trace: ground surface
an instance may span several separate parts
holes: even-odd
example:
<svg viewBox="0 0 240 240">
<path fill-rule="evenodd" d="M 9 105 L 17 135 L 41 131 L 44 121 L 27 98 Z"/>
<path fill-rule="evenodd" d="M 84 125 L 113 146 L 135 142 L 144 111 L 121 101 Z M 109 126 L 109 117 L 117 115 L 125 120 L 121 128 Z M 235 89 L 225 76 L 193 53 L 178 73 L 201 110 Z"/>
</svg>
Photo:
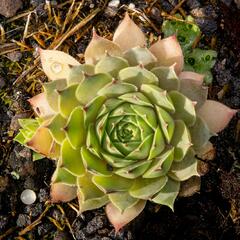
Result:
<svg viewBox="0 0 240 240">
<path fill-rule="evenodd" d="M 148 204 L 143 213 L 134 221 L 116 235 L 112 227 L 107 220 L 102 209 L 87 212 L 77 217 L 74 207 L 76 203 L 52 205 L 48 202 L 49 196 L 49 186 L 51 175 L 54 169 L 54 164 L 48 159 L 32 163 L 31 154 L 28 150 L 13 142 L 12 139 L 18 128 L 17 118 L 32 115 L 27 99 L 41 90 L 41 82 L 46 81 L 34 52 L 36 46 L 51 49 L 55 47 L 65 51 L 69 51 L 74 57 L 78 53 L 83 53 L 91 35 L 91 29 L 94 25 L 100 34 L 110 38 L 127 8 L 134 19 L 150 37 L 161 33 L 160 27 L 164 17 L 169 17 L 176 12 L 193 15 L 201 28 L 204 35 L 201 45 L 211 47 L 218 51 L 217 63 L 213 69 L 214 81 L 210 89 L 209 98 L 218 100 L 233 108 L 240 108 L 240 40 L 240 12 L 234 2 L 230 0 L 220 1 L 205 1 L 193 0 L 183 1 L 179 6 L 177 0 L 161 1 L 123 1 L 119 5 L 114 0 L 115 6 L 109 7 L 107 2 L 96 0 L 75 1 L 73 12 L 68 14 L 72 1 L 51 1 L 51 6 L 47 6 L 43 0 L 25 1 L 21 8 L 10 18 L 6 18 L 0 15 L 0 153 L 0 239 L 56 239 L 87 239 L 91 240 L 132 239 L 150 239 L 173 240 L 178 239 L 193 240 L 235 240 L 240 239 L 240 128 L 239 116 L 235 117 L 227 128 L 218 136 L 211 139 L 216 149 L 216 159 L 211 162 L 210 170 L 202 179 L 201 191 L 190 198 L 180 198 L 176 201 L 174 213 L 166 207 L 157 208 L 154 204 Z M 37 195 L 37 201 L 28 207 L 20 201 L 20 194 L 26 188 L 33 189 Z M 79 61 L 83 56 L 79 54 Z M 78 28 L 72 31 L 77 24 Z"/>
</svg>

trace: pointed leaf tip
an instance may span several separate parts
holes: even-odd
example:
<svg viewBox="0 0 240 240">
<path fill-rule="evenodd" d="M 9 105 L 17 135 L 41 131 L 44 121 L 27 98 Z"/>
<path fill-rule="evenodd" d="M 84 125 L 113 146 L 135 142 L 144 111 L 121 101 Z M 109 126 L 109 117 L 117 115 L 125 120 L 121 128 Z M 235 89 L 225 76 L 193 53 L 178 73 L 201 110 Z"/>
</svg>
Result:
<svg viewBox="0 0 240 240">
<path fill-rule="evenodd" d="M 210 100 L 206 100 L 206 101 L 202 107 L 198 110 L 197 115 L 199 115 L 207 124 L 212 133 L 217 133 L 223 130 L 228 124 L 232 118 L 237 112 L 237 110 L 232 109 L 223 104 L 216 101 Z"/>
<path fill-rule="evenodd" d="M 62 79 L 67 78 L 67 77 L 69 73 L 70 69 L 69 65 L 74 66 L 81 65 L 78 61 L 68 54 L 61 51 L 55 50 L 46 50 L 40 49 L 39 52 L 43 70 L 50 80 Z"/>
<path fill-rule="evenodd" d="M 127 209 L 126 209 L 122 214 L 120 210 L 111 203 L 110 203 L 107 205 L 105 210 L 108 218 L 112 225 L 114 226 L 116 233 L 123 227 L 130 222 L 140 214 L 143 210 L 145 206 L 146 202 L 147 201 L 140 200 L 138 203 L 131 207 Z"/>
<path fill-rule="evenodd" d="M 47 100 L 46 96 L 47 95 L 43 92 L 29 99 L 28 100 L 28 101 L 31 105 L 34 111 L 37 115 L 38 116 L 42 118 L 46 118 L 53 115 L 54 113 L 54 112 L 50 106 Z"/>
<path fill-rule="evenodd" d="M 146 43 L 146 38 L 144 34 L 141 30 L 133 21 L 129 16 L 127 12 L 126 13 L 124 18 L 117 28 L 114 34 L 113 38 L 113 42 L 117 43 L 123 51 L 126 51 L 134 47 L 139 46 L 143 47 Z"/>
<path fill-rule="evenodd" d="M 175 35 L 172 35 L 172 36 L 162 39 L 159 38 L 157 42 L 152 45 L 149 49 L 155 56 L 157 59 L 160 65 L 165 66 L 170 66 L 176 63 L 175 68 L 176 73 L 178 74 L 182 71 L 184 63 L 183 53 L 180 45 Z"/>
</svg>

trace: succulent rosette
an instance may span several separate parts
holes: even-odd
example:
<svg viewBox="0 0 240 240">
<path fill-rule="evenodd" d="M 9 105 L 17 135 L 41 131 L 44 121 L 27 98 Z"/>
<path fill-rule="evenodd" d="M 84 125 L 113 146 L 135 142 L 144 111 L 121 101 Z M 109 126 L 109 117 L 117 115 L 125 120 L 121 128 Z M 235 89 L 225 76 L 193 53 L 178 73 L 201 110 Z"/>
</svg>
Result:
<svg viewBox="0 0 240 240">
<path fill-rule="evenodd" d="M 218 102 L 207 100 L 208 88 L 203 86 L 203 75 L 192 72 L 182 72 L 184 62 L 181 48 L 175 36 L 160 39 L 149 48 L 146 47 L 146 38 L 140 29 L 127 15 L 117 29 L 111 41 L 101 37 L 93 31 L 93 37 L 85 52 L 85 64 L 81 64 L 68 54 L 54 50 L 39 50 L 43 69 L 50 81 L 43 85 L 44 91 L 29 100 L 37 116 L 33 119 L 23 119 L 19 121 L 22 128 L 15 140 L 45 156 L 56 160 L 56 169 L 52 178 L 51 191 L 52 202 L 66 202 L 78 197 L 81 212 L 106 206 L 107 215 L 117 230 L 136 217 L 143 209 L 147 200 L 172 208 L 175 200 L 179 193 L 181 183 L 194 176 L 198 176 L 198 162 L 196 155 L 203 152 L 208 144 L 209 139 L 213 134 L 222 130 L 234 115 L 235 111 Z"/>
</svg>

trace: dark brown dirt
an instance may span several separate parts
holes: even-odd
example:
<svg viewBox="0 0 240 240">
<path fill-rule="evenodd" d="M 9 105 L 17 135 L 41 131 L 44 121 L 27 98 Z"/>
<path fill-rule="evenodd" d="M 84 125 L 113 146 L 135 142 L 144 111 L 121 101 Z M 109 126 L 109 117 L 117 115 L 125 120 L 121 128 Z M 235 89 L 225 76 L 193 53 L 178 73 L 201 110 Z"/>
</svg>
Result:
<svg viewBox="0 0 240 240">
<path fill-rule="evenodd" d="M 62 239 L 94 240 L 129 239 L 144 240 L 150 239 L 173 240 L 236 240 L 240 239 L 240 150 L 239 146 L 240 136 L 240 115 L 236 116 L 225 130 L 211 140 L 216 148 L 216 159 L 210 163 L 210 171 L 202 179 L 201 192 L 189 198 L 180 198 L 176 201 L 174 214 L 168 207 L 157 208 L 154 204 L 148 203 L 146 208 L 140 216 L 117 234 L 109 223 L 102 209 L 87 212 L 80 216 L 67 204 L 53 205 L 47 202 L 49 198 L 49 186 L 51 175 L 54 170 L 54 163 L 48 159 L 32 162 L 30 152 L 12 141 L 13 135 L 18 126 L 16 119 L 23 114 L 28 115 L 30 109 L 26 101 L 34 92 L 25 90 L 30 87 L 31 81 L 22 81 L 18 84 L 12 85 L 22 72 L 17 72 L 11 65 L 13 61 L 26 64 L 27 58 L 32 55 L 32 51 L 22 53 L 22 56 L 12 56 L 0 55 L 0 238 L 9 240 L 16 239 L 53 239 L 58 240 Z M 240 29 L 239 20 L 240 12 L 232 0 L 219 1 L 210 1 L 188 0 L 182 5 L 182 9 L 188 13 L 192 13 L 205 35 L 202 45 L 210 45 L 214 37 L 218 38 L 216 48 L 218 52 L 217 62 L 213 70 L 214 79 L 209 96 L 212 99 L 217 99 L 220 91 L 224 89 L 223 96 L 218 100 L 234 108 L 240 108 L 240 72 L 239 67 L 240 45 Z M 161 11 L 170 12 L 179 1 L 175 0 L 145 1 L 132 1 L 122 0 L 120 5 L 116 8 L 106 9 L 90 23 L 97 26 L 100 33 L 106 31 L 110 34 L 114 31 L 124 13 L 122 6 L 134 2 L 136 8 L 144 12 L 154 25 L 159 30 L 163 19 L 160 15 Z M 38 32 L 39 22 L 47 19 L 47 11 L 44 7 L 44 0 L 25 1 L 22 10 L 18 14 L 35 9 L 37 18 L 32 25 Z M 37 193 L 37 201 L 28 207 L 20 201 L 20 194 L 26 188 L 32 188 Z M 81 40 L 70 49 L 74 54 L 83 52 L 91 36 L 90 29 L 85 32 Z M 101 5 L 102 1 L 94 0 L 85 0 L 83 8 L 86 14 Z M 12 39 L 20 40 L 21 38 L 18 31 L 11 31 L 5 43 L 12 43 Z M 6 18 L 0 16 L 0 23 L 7 29 L 12 29 L 15 21 L 8 23 Z M 151 25 L 141 25 L 144 31 L 149 34 L 151 32 L 158 35 Z M 27 18 L 19 18 L 17 26 L 25 26 Z M 36 41 L 29 39 L 27 44 L 33 47 L 37 45 Z M 74 39 L 70 38 L 66 41 L 71 45 Z M 34 93 L 40 90 L 37 82 Z M 55 4 L 67 1 L 50 1 Z M 31 225 L 35 220 L 39 220 L 36 225 Z M 39 80 L 46 80 L 40 76 Z M 23 33 L 23 29 L 19 33 Z"/>
</svg>

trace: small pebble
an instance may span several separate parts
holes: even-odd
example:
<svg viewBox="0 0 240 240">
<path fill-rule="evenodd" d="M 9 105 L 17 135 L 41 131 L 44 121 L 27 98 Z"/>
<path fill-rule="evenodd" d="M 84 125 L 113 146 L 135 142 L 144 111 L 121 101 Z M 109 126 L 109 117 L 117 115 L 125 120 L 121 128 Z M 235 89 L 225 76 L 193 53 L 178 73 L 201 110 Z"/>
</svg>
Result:
<svg viewBox="0 0 240 240">
<path fill-rule="evenodd" d="M 21 196 L 20 197 L 22 202 L 27 205 L 32 204 L 36 201 L 36 195 L 34 191 L 30 189 L 25 189 L 21 194 Z"/>
<path fill-rule="evenodd" d="M 120 4 L 120 0 L 113 0 L 109 2 L 108 5 L 109 7 L 113 7 L 117 8 L 119 5 Z"/>
</svg>

